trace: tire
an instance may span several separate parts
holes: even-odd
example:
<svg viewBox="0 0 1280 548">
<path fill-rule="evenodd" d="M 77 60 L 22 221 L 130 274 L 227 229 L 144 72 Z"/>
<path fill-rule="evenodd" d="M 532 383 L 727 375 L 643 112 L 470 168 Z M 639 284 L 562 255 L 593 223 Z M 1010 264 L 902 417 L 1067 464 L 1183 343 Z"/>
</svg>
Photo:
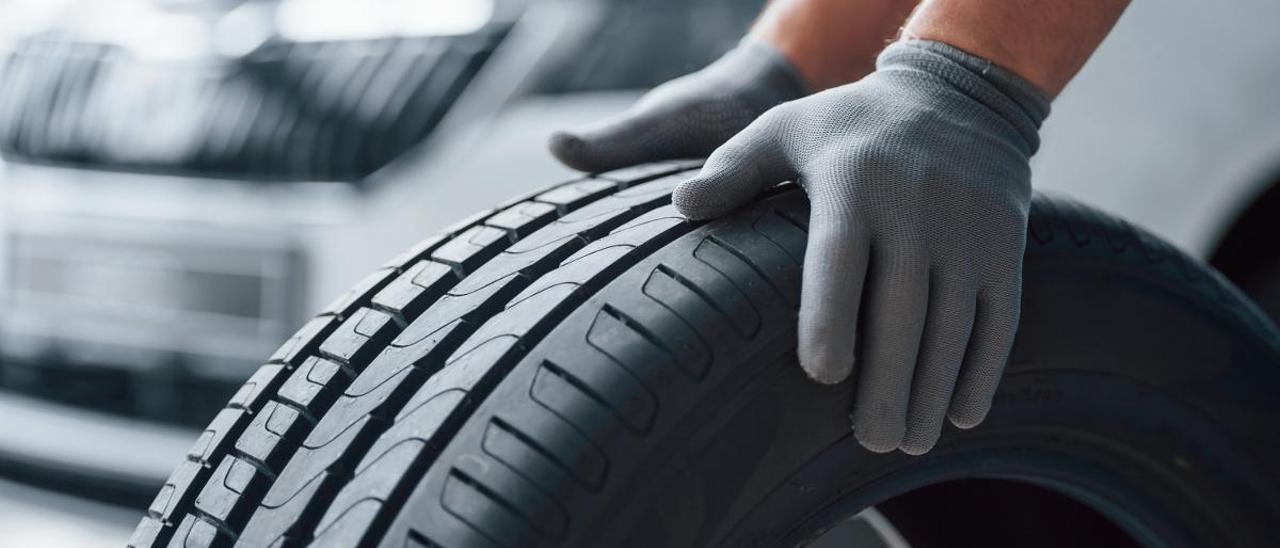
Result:
<svg viewBox="0 0 1280 548">
<path fill-rule="evenodd" d="M 1065 495 L 1099 513 L 1139 544 L 1170 546 L 1260 546 L 1270 544 L 1280 517 L 1280 430 L 1271 423 L 1280 413 L 1280 334 L 1220 276 L 1139 229 L 1070 202 L 1037 196 L 1031 209 L 1020 333 L 992 412 L 982 426 L 969 430 L 947 429 L 935 450 L 921 457 L 870 453 L 853 441 L 847 417 L 853 390 L 808 382 L 792 357 L 808 202 L 795 186 L 781 186 L 725 220 L 690 224 L 669 207 L 669 191 L 697 164 L 668 162 L 573 181 L 497 208 L 422 243 L 366 279 L 292 337 L 215 418 L 155 500 L 130 541 L 132 546 L 629 546 L 785 546 L 802 544 L 865 506 L 881 505 L 894 523 L 909 524 L 921 508 L 954 517 L 1018 507 L 979 496 L 974 503 L 935 508 L 911 496 L 954 480 L 1010 481 Z M 914 544 L 928 545 L 927 536 L 904 531 Z M 1008 528 L 1006 514 L 999 514 L 994 529 Z"/>
<path fill-rule="evenodd" d="M 1239 281 L 1240 288 L 1255 301 L 1263 311 L 1274 320 L 1280 320 L 1280 258 L 1273 257 L 1258 267 L 1245 278 Z"/>
</svg>

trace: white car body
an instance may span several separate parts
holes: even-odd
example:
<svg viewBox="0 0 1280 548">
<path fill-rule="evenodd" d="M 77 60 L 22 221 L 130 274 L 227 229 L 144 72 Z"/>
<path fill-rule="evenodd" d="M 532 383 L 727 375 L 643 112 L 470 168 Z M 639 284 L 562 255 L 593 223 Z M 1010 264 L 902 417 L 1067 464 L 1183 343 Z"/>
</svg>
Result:
<svg viewBox="0 0 1280 548">
<path fill-rule="evenodd" d="M 216 239 L 294 246 L 304 254 L 301 309 L 313 314 L 375 267 L 421 238 L 510 197 L 578 175 L 556 163 L 544 150 L 547 133 L 615 113 L 636 99 L 640 90 L 543 96 L 521 94 L 522 78 L 536 71 L 540 55 L 573 45 L 574 28 L 593 15 L 578 2 L 546 1 L 534 5 L 495 58 L 471 87 L 475 88 L 418 152 L 374 174 L 369 193 L 305 184 L 260 188 L 231 181 L 177 178 L 164 185 L 140 185 L 133 175 L 79 172 L 41 166 L 9 165 L 3 177 L 3 208 L 8 231 L 60 234 L 114 234 L 121 238 Z M 1188 0 L 1134 3 L 1080 74 L 1054 102 L 1033 167 L 1035 188 L 1071 195 L 1151 230 L 1206 261 L 1242 211 L 1277 180 L 1280 164 L 1280 34 L 1273 27 L 1280 18 L 1280 3 L 1270 0 L 1243 0 L 1227 4 Z M 234 345 L 207 339 L 162 315 L 140 330 L 127 326 L 102 334 L 121 356 L 147 356 L 174 346 L 207 346 L 227 361 L 250 365 L 268 355 L 294 325 L 276 325 Z M 195 432 L 139 422 L 137 438 L 116 441 L 152 453 L 146 462 L 176 463 Z M 64 448 L 77 427 L 21 437 L 23 444 Z M 160 463 L 150 469 L 128 471 L 158 485 L 170 470 Z M 53 327 L 27 317 L 18 336 Z M 86 455 L 74 466 L 111 468 Z M 245 377 L 250 369 L 238 366 L 225 369 L 226 376 Z M 71 415 L 91 429 L 94 419 L 79 411 Z M 16 450 L 0 439 L 0 455 Z M 11 336 L 15 318 L 4 317 Z M 47 448 L 33 448 L 32 455 L 49 454 Z M 58 342 L 35 336 L 40 345 Z M 57 414 L 42 403 L 39 412 Z"/>
</svg>

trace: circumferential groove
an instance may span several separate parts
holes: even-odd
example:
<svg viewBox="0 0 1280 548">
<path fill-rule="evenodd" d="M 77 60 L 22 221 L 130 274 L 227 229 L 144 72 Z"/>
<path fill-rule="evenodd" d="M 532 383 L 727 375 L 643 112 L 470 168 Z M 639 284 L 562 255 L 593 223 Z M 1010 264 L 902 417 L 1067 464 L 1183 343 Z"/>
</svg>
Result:
<svg viewBox="0 0 1280 548">
<path fill-rule="evenodd" d="M 242 454 L 231 441 L 231 448 L 223 454 L 211 454 L 206 462 L 199 458 L 188 455 L 186 459 L 200 465 L 200 470 L 183 491 L 172 495 L 181 499 L 169 520 L 148 510 L 148 516 L 138 528 L 141 533 L 147 518 L 156 520 L 160 525 L 151 541 L 144 545 L 138 543 L 137 548 L 144 546 L 162 546 L 167 544 L 184 516 L 193 515 L 198 509 L 194 506 L 196 497 L 213 472 L 212 462 L 217 462 L 229 455 L 238 454 L 266 474 L 269 484 L 274 482 L 277 476 L 266 464 Z M 293 336 L 285 345 L 298 345 L 307 349 L 298 351 L 291 356 L 273 356 L 267 364 L 279 364 L 283 369 L 282 373 L 276 375 L 263 387 L 262 392 L 274 395 L 290 376 L 298 370 L 297 364 L 305 360 L 307 356 L 323 356 L 319 346 L 340 327 L 343 320 L 330 313 L 331 320 L 305 340 L 294 342 Z M 416 257 L 406 261 L 404 265 L 410 265 L 450 242 L 453 238 L 474 226 L 479 226 L 496 211 L 488 215 L 470 220 L 466 226 L 448 231 L 450 238 L 441 238 L 418 252 Z M 237 440 L 249 426 L 252 416 L 259 412 L 270 398 L 259 399 L 255 409 L 236 405 L 244 409 L 246 417 L 232 424 L 225 435 L 226 439 Z M 358 310 L 360 306 L 368 306 L 375 295 L 395 278 L 389 276 L 366 289 L 365 293 L 356 299 L 351 309 Z M 346 375 L 346 383 L 336 377 L 329 386 L 343 391 L 355 375 Z M 347 372 L 355 373 L 349 361 L 336 357 L 331 358 Z M 450 282 L 451 287 L 463 278 L 455 276 Z M 402 274 L 407 268 L 396 266 L 396 271 Z M 264 495 L 270 484 L 261 490 Z M 131 538 L 130 546 L 136 546 Z M 322 313 L 316 319 L 326 316 Z"/>
<path fill-rule="evenodd" d="M 278 401 L 277 393 L 286 380 L 306 369 L 298 365 L 315 355 L 337 362 L 348 373 L 360 372 L 378 355 L 362 351 L 346 359 L 319 348 L 339 330 L 346 319 L 327 312 L 328 319 L 322 322 L 323 313 L 291 339 L 268 363 L 282 365 L 278 373 L 264 379 L 259 395 L 243 404 L 244 414 L 217 432 L 216 450 L 188 458 L 200 469 L 181 478 L 176 476 L 171 480 L 174 489 L 171 498 L 178 500 L 145 519 L 130 542 L 139 546 L 166 545 L 186 516 L 207 521 L 211 518 L 195 506 L 196 497 L 213 472 L 213 464 L 234 456 L 247 462 L 262 474 L 266 484 L 243 502 L 257 506 L 280 475 L 266 463 L 236 448 L 236 441 L 245 434 L 254 416 L 271 400 L 293 409 L 304 419 L 301 431 L 289 434 L 305 438 L 332 406 L 333 401 L 311 410 L 294 402 Z M 415 263 L 428 257 L 466 232 L 480 226 L 500 210 L 494 210 L 483 216 L 475 216 L 464 226 L 449 230 L 450 237 L 442 238 L 400 257 L 390 267 L 396 274 L 382 277 L 343 304 L 341 309 L 355 311 L 365 307 L 383 314 L 391 321 L 380 336 L 394 336 L 418 318 L 372 304 L 373 297 Z M 555 261 L 540 262 L 533 268 L 520 270 L 519 289 L 527 288 L 533 281 L 559 267 L 559 261 L 591 242 L 595 237 L 604 234 L 666 203 L 656 196 L 641 202 L 637 200 L 624 206 L 627 213 L 575 232 L 571 244 L 554 253 Z M 290 529 L 294 532 L 304 531 L 305 538 L 291 538 L 292 541 L 305 540 L 315 533 L 306 524 L 324 515 L 344 484 L 325 489 L 307 504 L 308 508 Z M 461 282 L 464 276 L 487 262 L 513 242 L 507 229 L 507 237 L 497 239 L 476 252 L 485 259 L 474 261 L 476 265 L 451 277 L 445 291 Z M 606 198 L 624 187 L 633 187 L 655 177 L 647 177 L 627 185 L 616 183 L 613 189 L 575 202 L 569 207 L 557 203 L 551 220 Z M 350 465 L 358 464 L 372 444 L 365 444 L 349 454 L 345 452 L 333 463 L 341 469 L 351 469 Z M 324 385 L 325 390 L 342 392 L 355 380 L 350 375 L 338 375 Z M 481 324 L 482 320 L 463 335 L 431 353 L 448 356 Z M 394 409 L 380 406 L 378 416 L 389 417 L 410 401 L 408 397 L 401 402 L 392 402 Z M 299 444 L 289 442 L 281 459 L 287 465 L 299 449 Z M 384 419 L 369 434 L 375 439 L 394 422 Z M 435 372 L 427 371 L 414 385 L 421 386 Z M 531 235 L 550 221 L 537 221 L 538 226 L 528 229 Z M 422 546 L 437 546 L 423 535 L 419 540 Z M 147 519 L 155 520 L 160 526 L 148 526 Z M 219 528 L 225 534 L 231 534 L 224 523 Z M 529 197 L 518 203 L 531 203 L 534 197 Z M 428 461 L 417 475 L 425 474 Z M 442 296 L 433 295 L 430 300 L 437 301 Z M 669 239 L 659 238 L 663 246 Z M 464 264 L 452 265 L 455 271 Z M 522 356 L 526 349 L 516 351 Z M 415 484 L 418 479 L 407 479 Z"/>
<path fill-rule="evenodd" d="M 615 229 L 667 203 L 668 200 L 657 199 L 626 207 L 627 213 L 601 222 L 576 233 L 576 238 L 565 240 L 561 247 L 522 270 L 521 283 L 513 284 L 517 291 L 525 289 L 538 279 L 560 267 L 560 262 L 582 248 L 596 237 L 609 234 Z M 341 491 L 339 487 L 316 495 L 303 514 L 314 516 L 323 515 Z M 469 328 L 456 339 L 458 344 L 440 346 L 429 351 L 429 355 L 450 356 L 473 333 L 482 326 L 484 322 L 468 322 Z M 405 389 L 408 396 L 400 398 L 388 398 L 387 406 L 383 407 L 390 415 L 408 402 L 412 394 L 429 380 L 430 375 L 425 375 L 413 381 L 411 386 Z M 365 456 L 368 447 L 354 447 L 342 456 L 340 465 L 357 462 Z M 306 542 L 315 532 L 300 524 L 293 529 L 304 535 L 293 540 Z M 396 424 L 392 421 L 378 426 L 376 432 L 370 432 L 371 438 L 376 439 Z M 512 295 L 504 297 L 495 294 L 478 308 L 486 308 L 496 300 L 507 301 Z M 426 462 L 413 466 L 424 470 L 430 463 Z M 649 243 L 666 244 L 665 239 L 658 238 Z M 522 347 L 521 354 L 528 349 Z"/>
</svg>

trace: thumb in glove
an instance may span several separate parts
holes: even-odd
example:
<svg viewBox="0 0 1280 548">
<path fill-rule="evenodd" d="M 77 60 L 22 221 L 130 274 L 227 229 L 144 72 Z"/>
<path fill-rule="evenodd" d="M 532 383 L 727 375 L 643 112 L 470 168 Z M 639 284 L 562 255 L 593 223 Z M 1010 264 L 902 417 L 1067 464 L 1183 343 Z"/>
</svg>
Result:
<svg viewBox="0 0 1280 548">
<path fill-rule="evenodd" d="M 800 75 L 778 50 L 760 39 L 748 37 L 735 48 L 704 69 L 666 83 L 652 90 L 625 112 L 580 129 L 553 133 L 549 143 L 552 154 L 568 167 L 590 172 L 598 172 L 648 162 L 668 159 L 704 157 L 773 106 L 807 95 L 810 91 Z"/>
</svg>

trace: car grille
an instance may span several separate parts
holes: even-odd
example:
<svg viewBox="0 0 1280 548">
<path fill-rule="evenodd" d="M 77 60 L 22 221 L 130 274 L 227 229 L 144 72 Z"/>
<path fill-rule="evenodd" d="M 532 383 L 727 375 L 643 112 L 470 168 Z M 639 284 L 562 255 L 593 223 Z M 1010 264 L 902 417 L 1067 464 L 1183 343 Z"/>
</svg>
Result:
<svg viewBox="0 0 1280 548">
<path fill-rule="evenodd" d="M 37 35 L 22 40 L 3 61 L 0 71 L 0 154 L 28 162 L 104 169 L 212 176 L 262 181 L 345 181 L 354 183 L 395 159 L 428 136 L 505 34 L 505 27 L 493 26 L 473 35 L 298 43 L 268 42 L 239 59 L 143 60 L 116 46 L 67 41 L 55 35 Z"/>
</svg>

